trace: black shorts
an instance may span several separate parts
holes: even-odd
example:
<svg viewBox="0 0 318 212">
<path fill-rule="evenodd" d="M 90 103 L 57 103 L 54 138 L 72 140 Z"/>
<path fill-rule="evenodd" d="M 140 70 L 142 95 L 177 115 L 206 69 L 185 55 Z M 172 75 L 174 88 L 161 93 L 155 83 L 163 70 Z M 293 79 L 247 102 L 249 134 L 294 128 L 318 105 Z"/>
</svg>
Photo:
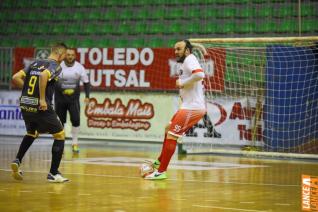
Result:
<svg viewBox="0 0 318 212">
<path fill-rule="evenodd" d="M 45 111 L 40 111 L 36 113 L 22 112 L 22 114 L 25 124 L 27 132 L 34 135 L 36 131 L 39 133 L 45 133 L 54 134 L 62 131 L 63 130 L 63 126 L 57 115 L 53 109 L 49 109 Z"/>
<path fill-rule="evenodd" d="M 80 106 L 79 99 L 72 99 L 74 100 L 60 101 L 56 101 L 55 104 L 55 110 L 61 121 L 64 125 L 66 123 L 67 115 L 67 111 L 69 111 L 71 123 L 72 123 L 72 126 L 76 127 L 80 126 Z"/>
</svg>

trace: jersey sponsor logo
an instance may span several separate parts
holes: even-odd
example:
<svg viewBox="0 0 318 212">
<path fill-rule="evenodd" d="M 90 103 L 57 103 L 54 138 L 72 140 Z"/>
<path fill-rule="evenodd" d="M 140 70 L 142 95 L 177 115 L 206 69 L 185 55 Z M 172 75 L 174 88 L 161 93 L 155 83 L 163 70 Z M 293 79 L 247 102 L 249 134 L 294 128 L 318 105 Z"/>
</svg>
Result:
<svg viewBox="0 0 318 212">
<path fill-rule="evenodd" d="M 22 105 L 20 106 L 21 110 L 22 110 L 26 112 L 30 112 L 35 113 L 39 110 L 36 108 L 35 108 L 27 106 Z"/>
<path fill-rule="evenodd" d="M 64 95 L 69 95 L 70 97 L 70 95 L 74 94 L 75 90 L 73 89 L 65 89 L 63 92 Z"/>
<path fill-rule="evenodd" d="M 22 96 L 20 100 L 20 103 L 30 105 L 38 105 L 39 100 L 37 99 L 39 98 L 30 97 L 26 96 Z"/>
<path fill-rule="evenodd" d="M 41 71 L 30 71 L 30 75 L 40 75 L 41 73 Z"/>
</svg>

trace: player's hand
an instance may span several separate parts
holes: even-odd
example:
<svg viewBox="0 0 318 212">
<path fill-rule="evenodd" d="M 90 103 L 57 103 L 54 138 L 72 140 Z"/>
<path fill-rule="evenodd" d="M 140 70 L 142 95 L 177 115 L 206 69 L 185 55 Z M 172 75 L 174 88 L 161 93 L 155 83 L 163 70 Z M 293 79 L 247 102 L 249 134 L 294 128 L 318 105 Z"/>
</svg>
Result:
<svg viewBox="0 0 318 212">
<path fill-rule="evenodd" d="M 47 104 L 45 100 L 40 100 L 39 103 L 39 110 L 42 110 L 43 111 L 47 110 Z"/>
<path fill-rule="evenodd" d="M 181 82 L 179 78 L 177 81 L 176 79 L 176 87 L 178 88 L 182 88 L 185 87 L 181 85 Z"/>
<path fill-rule="evenodd" d="M 84 104 L 87 105 L 89 102 L 89 98 L 85 98 L 84 100 Z"/>
</svg>

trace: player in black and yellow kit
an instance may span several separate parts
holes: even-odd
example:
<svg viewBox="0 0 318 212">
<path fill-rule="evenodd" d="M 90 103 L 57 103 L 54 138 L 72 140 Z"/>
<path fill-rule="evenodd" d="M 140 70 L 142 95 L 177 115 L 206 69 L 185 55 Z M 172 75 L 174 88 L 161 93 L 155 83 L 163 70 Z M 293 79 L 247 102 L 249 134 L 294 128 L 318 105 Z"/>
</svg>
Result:
<svg viewBox="0 0 318 212">
<path fill-rule="evenodd" d="M 22 93 L 20 99 L 20 106 L 27 132 L 23 139 L 15 160 L 11 163 L 12 175 L 16 180 L 23 180 L 23 174 L 20 168 L 22 159 L 29 148 L 40 133 L 47 133 L 52 134 L 54 141 L 52 148 L 52 158 L 50 172 L 47 177 L 48 182 L 65 182 L 69 180 L 63 177 L 58 170 L 63 153 L 65 138 L 63 126 L 59 120 L 57 115 L 54 110 L 52 104 L 52 100 L 54 92 L 56 80 L 61 71 L 60 62 L 66 57 L 66 45 L 62 43 L 59 43 L 54 45 L 48 59 L 37 60 L 22 70 L 16 73 L 13 77 L 13 81 L 18 87 L 22 88 Z"/>
</svg>

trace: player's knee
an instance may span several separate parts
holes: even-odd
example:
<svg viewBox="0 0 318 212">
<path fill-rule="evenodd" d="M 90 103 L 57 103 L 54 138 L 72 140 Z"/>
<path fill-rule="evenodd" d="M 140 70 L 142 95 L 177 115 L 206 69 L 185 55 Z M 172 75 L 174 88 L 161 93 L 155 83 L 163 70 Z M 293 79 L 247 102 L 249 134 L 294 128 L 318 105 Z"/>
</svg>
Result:
<svg viewBox="0 0 318 212">
<path fill-rule="evenodd" d="M 178 137 L 169 133 L 167 135 L 167 139 L 176 140 L 180 137 Z"/>
<path fill-rule="evenodd" d="M 57 133 L 53 134 L 53 138 L 57 140 L 65 140 L 65 133 L 63 129 L 62 131 L 61 131 Z"/>
</svg>

